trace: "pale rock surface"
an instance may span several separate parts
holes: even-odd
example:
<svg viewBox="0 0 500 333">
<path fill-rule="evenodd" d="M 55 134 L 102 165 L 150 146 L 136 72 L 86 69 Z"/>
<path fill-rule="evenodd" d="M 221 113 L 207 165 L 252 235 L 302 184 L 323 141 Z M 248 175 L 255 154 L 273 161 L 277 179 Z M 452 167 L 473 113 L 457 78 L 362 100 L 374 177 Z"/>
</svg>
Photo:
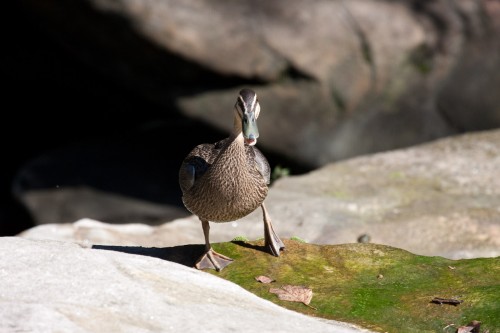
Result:
<svg viewBox="0 0 500 333">
<path fill-rule="evenodd" d="M 454 259 L 463 258 L 500 256 L 500 130 L 460 135 L 416 147 L 361 157 L 328 165 L 318 170 L 302 176 L 292 176 L 278 180 L 271 188 L 266 203 L 277 232 L 283 237 L 297 236 L 311 243 L 332 244 L 356 242 L 359 235 L 368 234 L 373 242 L 405 249 L 417 254 L 442 256 Z M 28 238 L 69 240 L 92 244 L 166 247 L 179 245 L 204 243 L 201 225 L 196 217 L 192 216 L 153 227 L 139 224 L 121 225 L 111 225 L 85 219 L 72 224 L 39 226 L 20 234 Z M 211 242 L 229 241 L 237 236 L 245 236 L 250 239 L 263 237 L 262 211 L 258 210 L 246 217 L 231 223 L 211 223 Z"/>
<path fill-rule="evenodd" d="M 368 332 L 346 324 L 308 317 L 285 309 L 259 298 L 236 285 L 206 273 L 167 261 L 149 257 L 126 254 L 112 251 L 96 250 L 65 242 L 29 240 L 17 237 L 7 238 L 0 238 L 0 320 L 0 332 L 72 332 L 76 333 L 117 332 L 329 332 L 343 333 Z"/>
</svg>

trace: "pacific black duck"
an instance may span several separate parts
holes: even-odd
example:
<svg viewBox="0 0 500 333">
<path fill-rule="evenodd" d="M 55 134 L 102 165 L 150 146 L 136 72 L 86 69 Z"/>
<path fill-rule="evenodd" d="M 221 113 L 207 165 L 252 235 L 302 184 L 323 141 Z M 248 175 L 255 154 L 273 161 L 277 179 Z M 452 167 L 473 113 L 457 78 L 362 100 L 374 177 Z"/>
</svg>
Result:
<svg viewBox="0 0 500 333">
<path fill-rule="evenodd" d="M 234 107 L 234 125 L 232 133 L 229 137 L 214 144 L 201 144 L 194 148 L 183 161 L 179 173 L 179 182 L 183 195 L 182 199 L 184 204 L 189 211 L 198 216 L 201 221 L 205 239 L 205 252 L 196 263 L 196 268 L 201 269 L 211 268 L 220 271 L 234 260 L 214 251 L 211 247 L 209 240 L 209 221 L 216 222 L 230 222 L 241 218 L 252 212 L 260 206 L 263 212 L 265 244 L 266 251 L 275 256 L 279 256 L 284 245 L 274 230 L 269 216 L 263 202 L 267 195 L 270 181 L 270 168 L 268 162 L 262 153 L 254 146 L 259 136 L 257 124 L 260 108 L 256 93 L 249 89 L 242 89 L 239 94 Z"/>
</svg>

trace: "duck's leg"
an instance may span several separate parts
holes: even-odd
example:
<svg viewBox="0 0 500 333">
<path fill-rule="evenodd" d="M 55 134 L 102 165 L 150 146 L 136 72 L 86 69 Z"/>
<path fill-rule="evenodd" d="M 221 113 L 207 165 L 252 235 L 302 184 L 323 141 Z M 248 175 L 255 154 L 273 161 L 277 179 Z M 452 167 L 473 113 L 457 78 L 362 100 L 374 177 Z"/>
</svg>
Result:
<svg viewBox="0 0 500 333">
<path fill-rule="evenodd" d="M 200 270 L 205 269 L 214 269 L 217 271 L 221 270 L 232 262 L 234 260 L 225 256 L 214 251 L 211 246 L 209 240 L 209 232 L 210 230 L 209 221 L 200 219 L 201 221 L 205 239 L 205 253 L 196 261 L 195 267 Z"/>
<path fill-rule="evenodd" d="M 286 249 L 284 244 L 274 230 L 268 213 L 263 202 L 261 206 L 263 213 L 264 226 L 265 246 L 266 250 L 270 253 L 275 256 L 280 256 L 280 250 Z"/>
</svg>

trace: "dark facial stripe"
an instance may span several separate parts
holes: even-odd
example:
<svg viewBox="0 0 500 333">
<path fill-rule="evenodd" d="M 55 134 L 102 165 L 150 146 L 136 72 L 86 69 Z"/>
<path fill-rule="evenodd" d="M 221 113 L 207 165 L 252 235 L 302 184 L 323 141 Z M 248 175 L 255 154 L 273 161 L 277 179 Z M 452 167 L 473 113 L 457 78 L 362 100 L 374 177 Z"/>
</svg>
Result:
<svg viewBox="0 0 500 333">
<path fill-rule="evenodd" d="M 237 104 L 240 109 L 243 113 L 252 112 L 254 111 L 255 106 L 257 102 L 256 93 L 253 91 L 249 89 L 242 89 L 239 94 L 237 101 Z"/>
</svg>

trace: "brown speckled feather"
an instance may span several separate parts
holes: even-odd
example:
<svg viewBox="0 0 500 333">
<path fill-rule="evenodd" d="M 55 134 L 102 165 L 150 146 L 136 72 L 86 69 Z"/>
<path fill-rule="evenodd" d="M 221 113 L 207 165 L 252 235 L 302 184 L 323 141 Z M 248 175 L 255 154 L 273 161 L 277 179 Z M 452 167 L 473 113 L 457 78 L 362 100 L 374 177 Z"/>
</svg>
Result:
<svg viewBox="0 0 500 333">
<path fill-rule="evenodd" d="M 256 147 L 244 145 L 240 138 L 233 138 L 229 137 L 214 144 L 203 144 L 194 148 L 183 161 L 179 174 L 179 180 L 183 195 L 183 201 L 187 209 L 202 219 L 217 222 L 226 222 L 233 221 L 247 215 L 260 206 L 267 195 L 270 178 L 270 167 L 262 153 Z"/>
</svg>

